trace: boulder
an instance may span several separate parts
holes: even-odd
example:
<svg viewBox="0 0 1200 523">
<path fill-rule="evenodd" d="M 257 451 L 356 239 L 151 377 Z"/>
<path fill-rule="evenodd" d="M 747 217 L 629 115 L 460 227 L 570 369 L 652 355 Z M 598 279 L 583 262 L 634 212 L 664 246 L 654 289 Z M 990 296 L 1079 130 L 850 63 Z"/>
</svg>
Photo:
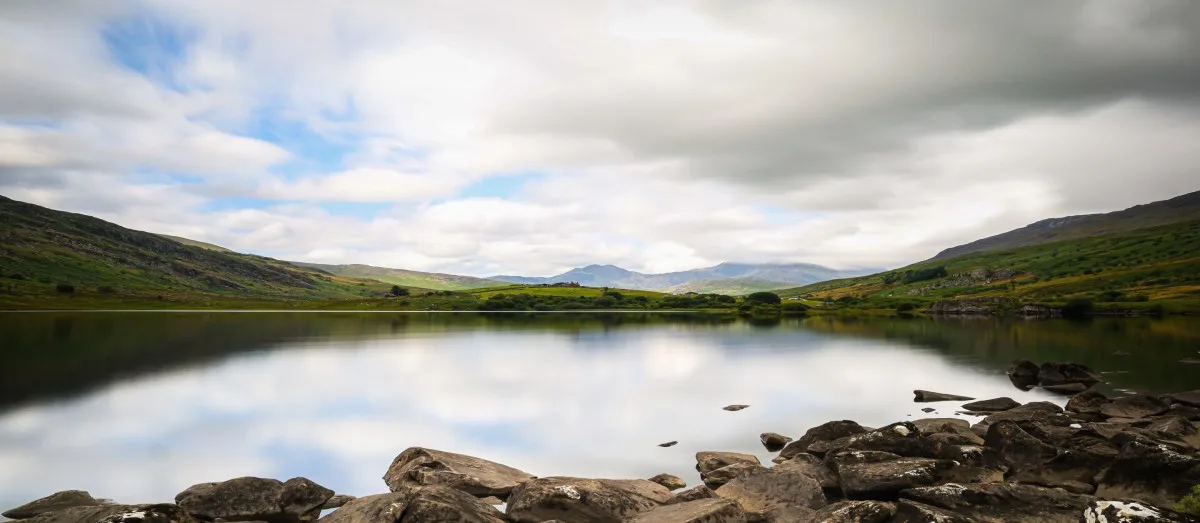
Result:
<svg viewBox="0 0 1200 523">
<path fill-rule="evenodd" d="M 1200 431 L 1196 424 L 1182 417 L 1176 416 L 1167 416 L 1153 419 L 1144 429 L 1154 435 L 1154 439 L 1166 439 L 1189 446 L 1194 449 L 1200 450 Z"/>
<path fill-rule="evenodd" d="M 678 492 L 665 502 L 669 505 L 702 499 L 708 499 L 717 497 L 714 491 L 705 485 L 700 485 L 690 489 Z"/>
<path fill-rule="evenodd" d="M 900 493 L 901 498 L 915 501 L 959 514 L 975 521 L 1000 523 L 1017 522 L 1077 523 L 1085 507 L 1095 498 L 1088 496 L 1070 493 L 1064 490 L 1009 483 L 963 484 L 951 484 L 937 486 L 913 488 Z"/>
<path fill-rule="evenodd" d="M 909 500 L 901 499 L 896 506 L 896 513 L 890 523 L 981 523 L 975 520 L 946 510 Z"/>
<path fill-rule="evenodd" d="M 395 491 L 408 486 L 443 485 L 461 490 L 477 497 L 496 496 L 503 499 L 518 485 L 535 477 L 531 474 L 508 466 L 475 457 L 419 447 L 411 447 L 402 452 L 391 464 L 383 478 L 390 490 Z"/>
<path fill-rule="evenodd" d="M 93 498 L 87 491 L 73 490 L 68 490 L 55 493 L 27 503 L 18 507 L 7 510 L 0 515 L 10 519 L 24 519 L 31 518 L 43 513 L 75 507 L 83 507 L 101 505 L 106 502 Z"/>
<path fill-rule="evenodd" d="M 748 463 L 756 465 L 761 465 L 757 457 L 751 454 L 732 452 L 706 451 L 696 452 L 695 458 L 697 463 L 695 467 L 697 471 L 703 474 L 737 463 Z"/>
<path fill-rule="evenodd" d="M 1070 492 L 1090 495 L 1096 491 L 1096 479 L 1113 461 L 1112 457 L 1076 450 L 1059 449 L 1057 455 L 1045 461 L 1039 466 L 1024 467 L 1015 470 L 1008 479 L 1011 481 L 1053 488 L 1062 488 Z"/>
<path fill-rule="evenodd" d="M 338 508 L 343 506 L 350 501 L 351 501 L 357 498 L 354 496 L 338 494 L 331 497 L 322 505 L 321 509 L 326 510 Z"/>
<path fill-rule="evenodd" d="M 197 523 L 193 517 L 176 505 L 165 504 L 123 505 L 103 504 L 90 506 L 76 506 L 42 513 L 37 516 L 21 521 L 29 523 Z"/>
<path fill-rule="evenodd" d="M 745 409 L 749 407 L 749 405 L 739 404 L 735 404 L 724 407 L 723 406 L 723 410 L 734 412 L 739 411 Z"/>
<path fill-rule="evenodd" d="M 858 501 L 843 501 L 826 506 L 810 516 L 804 523 L 887 523 L 896 512 L 896 506 L 892 503 L 868 500 Z"/>
<path fill-rule="evenodd" d="M 194 485 L 175 496 L 176 504 L 195 518 L 207 520 L 220 519 L 232 521 L 269 521 L 275 523 L 292 523 L 316 521 L 322 507 L 335 493 L 305 478 L 293 478 L 284 483 L 271 478 L 241 477 L 218 483 L 205 483 Z"/>
<path fill-rule="evenodd" d="M 1099 392 L 1091 391 L 1087 391 L 1072 397 L 1067 403 L 1065 407 L 1065 411 L 1086 414 L 1098 414 L 1102 406 L 1108 402 L 1108 398 Z"/>
<path fill-rule="evenodd" d="M 678 441 L 668 441 L 670 442 L 666 442 L 658 444 L 659 447 L 670 447 L 675 445 L 678 444 Z"/>
<path fill-rule="evenodd" d="M 840 496 L 841 491 L 839 478 L 836 473 L 823 463 L 821 459 L 811 454 L 799 454 L 790 461 L 799 471 L 817 480 L 827 497 L 834 496 Z"/>
<path fill-rule="evenodd" d="M 356 498 L 330 514 L 320 519 L 321 523 L 503 523 L 506 516 L 494 507 L 463 491 L 447 486 L 404 486 L 394 492 Z"/>
<path fill-rule="evenodd" d="M 893 453 L 878 451 L 845 451 L 834 454 L 830 454 L 826 456 L 824 463 L 829 469 L 837 473 L 843 465 L 850 465 L 868 463 L 875 463 L 899 459 L 902 457 Z"/>
<path fill-rule="evenodd" d="M 817 454 L 823 454 L 834 453 L 847 450 L 869 450 L 889 452 L 903 456 L 918 457 L 933 457 L 934 451 L 931 443 L 921 435 L 920 430 L 911 422 L 900 422 L 870 431 L 845 437 L 828 443 L 820 442 L 810 446 L 810 453 Z"/>
<path fill-rule="evenodd" d="M 1183 514 L 1138 502 L 1097 500 L 1090 503 L 1085 509 L 1081 521 L 1088 523 L 1200 523 L 1200 517 Z"/>
<path fill-rule="evenodd" d="M 972 427 L 972 431 L 981 436 L 985 436 L 988 426 L 1002 420 L 1021 421 L 1028 421 L 1035 420 L 1054 425 L 1068 426 L 1076 422 L 1064 414 L 1062 409 L 1053 403 L 1045 402 L 1031 402 L 1012 409 L 991 414 L 981 420 Z"/>
<path fill-rule="evenodd" d="M 558 519 L 571 522 L 619 522 L 635 515 L 664 505 L 671 496 L 670 491 L 660 485 L 644 480 L 589 479 L 566 477 L 546 477 L 525 482 L 515 488 L 508 499 L 507 515 L 509 520 L 515 522 L 540 522 L 551 519 Z"/>
<path fill-rule="evenodd" d="M 1185 455 L 1162 444 L 1158 444 L 1140 439 L 1134 439 L 1124 444 L 1118 456 L 1098 480 L 1097 497 L 1109 499 L 1136 499 L 1160 506 L 1170 506 L 1190 491 L 1193 485 L 1200 484 L 1200 458 Z"/>
<path fill-rule="evenodd" d="M 768 432 L 760 434 L 760 440 L 767 451 L 772 452 L 780 451 L 785 446 L 792 441 L 792 438 L 781 435 L 777 433 Z"/>
<path fill-rule="evenodd" d="M 682 479 L 673 475 L 662 473 L 664 474 L 659 474 L 647 480 L 657 484 L 658 484 L 672 491 L 686 487 L 686 482 Z"/>
<path fill-rule="evenodd" d="M 1010 376 L 1015 376 L 1025 378 L 1035 378 L 1038 376 L 1040 369 L 1038 365 L 1028 360 L 1018 360 L 1010 365 L 1006 372 Z"/>
<path fill-rule="evenodd" d="M 938 480 L 939 472 L 954 467 L 954 462 L 924 458 L 901 458 L 894 460 L 864 463 L 848 463 L 840 465 L 838 469 L 843 494 L 846 499 L 866 499 L 887 500 L 894 499 L 900 491 L 913 487 L 935 484 Z"/>
<path fill-rule="evenodd" d="M 1103 404 L 1100 408 L 1100 414 L 1110 418 L 1140 419 L 1164 413 L 1169 409 L 1170 405 L 1155 396 L 1139 394 L 1130 396 L 1118 398 Z"/>
<path fill-rule="evenodd" d="M 630 523 L 745 523 L 746 515 L 741 506 L 734 501 L 723 499 L 701 499 L 697 500 L 669 505 L 642 512 L 627 520 Z"/>
<path fill-rule="evenodd" d="M 826 500 L 820 485 L 817 481 L 806 474 L 803 467 L 788 461 L 769 469 L 763 469 L 738 477 L 716 490 L 716 494 L 720 497 L 738 502 L 747 513 L 747 519 L 752 521 L 765 519 L 773 513 L 787 510 L 790 514 L 805 513 L 825 507 Z"/>
<path fill-rule="evenodd" d="M 1193 391 L 1176 393 L 1167 395 L 1167 397 L 1171 403 L 1175 403 L 1187 405 L 1193 407 L 1200 407 L 1200 390 L 1195 390 Z"/>
<path fill-rule="evenodd" d="M 765 468 L 761 464 L 741 462 L 732 464 L 724 467 L 701 474 L 701 478 L 704 484 L 710 488 L 716 489 L 733 479 Z"/>
<path fill-rule="evenodd" d="M 1079 383 L 1091 385 L 1102 381 L 1100 374 L 1085 365 L 1067 362 L 1048 362 L 1041 365 L 1037 375 L 1039 382 L 1043 387 L 1073 383 Z"/>
<path fill-rule="evenodd" d="M 841 420 L 837 421 L 831 421 L 810 429 L 800 438 L 786 445 L 780 453 L 780 457 L 788 459 L 800 453 L 808 452 L 811 445 L 820 442 L 830 442 L 844 437 L 867 432 L 867 430 L 856 422 L 848 420 Z"/>
<path fill-rule="evenodd" d="M 1166 415 L 1178 416 L 1193 421 L 1200 421 L 1200 407 L 1196 407 L 1180 403 L 1176 403 L 1171 405 Z"/>
<path fill-rule="evenodd" d="M 1056 456 L 1058 452 L 1056 448 L 1046 444 L 1025 431 L 1015 421 L 1003 420 L 990 426 L 985 439 L 985 447 L 994 451 L 1011 470 L 1018 471 L 1031 468 L 1041 467 L 1043 463 Z"/>
<path fill-rule="evenodd" d="M 973 402 L 962 405 L 962 408 L 969 411 L 982 412 L 999 412 L 1008 410 L 1022 405 L 1009 397 L 1000 397 L 991 399 Z"/>
<path fill-rule="evenodd" d="M 917 402 L 931 402 L 954 401 L 969 401 L 975 399 L 975 398 L 950 394 L 929 391 L 921 390 L 914 390 L 913 392 L 915 396 L 914 401 Z"/>
</svg>

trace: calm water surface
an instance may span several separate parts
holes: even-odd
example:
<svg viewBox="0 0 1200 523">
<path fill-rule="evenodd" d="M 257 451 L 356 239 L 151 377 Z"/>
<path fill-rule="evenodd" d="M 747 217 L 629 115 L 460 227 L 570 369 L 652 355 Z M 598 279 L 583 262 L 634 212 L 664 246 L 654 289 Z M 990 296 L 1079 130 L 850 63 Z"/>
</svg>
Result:
<svg viewBox="0 0 1200 523">
<path fill-rule="evenodd" d="M 920 388 L 984 398 L 1007 395 L 1022 402 L 1060 398 L 1039 391 L 1021 392 L 1003 374 L 1012 359 L 1080 361 L 1107 373 L 1103 390 L 1160 392 L 1200 388 L 1200 366 L 1175 363 L 1200 351 L 1200 322 L 1190 319 L 1114 319 L 1085 322 L 1049 321 L 812 318 L 761 323 L 707 316 L 619 314 L 511 314 L 507 315 L 311 313 L 0 313 L 0 507 L 7 508 L 60 489 L 81 489 L 122 502 L 166 501 L 191 484 L 249 475 L 280 478 L 305 476 L 345 494 L 364 495 L 387 490 L 380 478 L 395 455 L 409 446 L 425 446 L 486 457 L 542 476 L 645 477 L 669 471 L 696 485 L 693 455 L 698 450 L 749 451 L 768 461 L 757 434 L 770 430 L 795 437 L 810 427 L 836 418 L 877 426 L 923 414 L 910 391 Z M 937 403 L 938 415 L 953 417 L 956 403 Z M 732 402 L 752 405 L 737 414 L 720 410 Z M 655 446 L 670 439 L 681 442 L 670 449 Z"/>
</svg>

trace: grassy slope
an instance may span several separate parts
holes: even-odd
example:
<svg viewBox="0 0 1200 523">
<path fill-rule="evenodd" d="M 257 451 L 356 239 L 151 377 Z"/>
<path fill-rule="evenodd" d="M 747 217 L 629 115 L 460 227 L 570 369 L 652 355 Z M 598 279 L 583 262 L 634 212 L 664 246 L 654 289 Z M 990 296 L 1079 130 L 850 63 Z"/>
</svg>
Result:
<svg viewBox="0 0 1200 523">
<path fill-rule="evenodd" d="M 914 299 L 977 296 L 1004 296 L 1036 301 L 1064 301 L 1075 297 L 1098 298 L 1104 291 L 1114 291 L 1132 295 L 1144 295 L 1152 300 L 1200 301 L 1200 220 L 1186 222 L 1088 238 L 1063 241 L 1019 248 L 977 253 L 945 259 L 930 260 L 906 267 L 897 271 L 945 266 L 951 277 L 907 284 L 897 283 L 885 286 L 882 273 L 868 276 L 831 281 L 778 291 L 783 296 L 806 296 L 835 299 L 844 296 L 886 298 L 910 297 Z M 982 268 L 993 270 L 1008 269 L 1020 272 L 1014 278 L 937 289 L 929 288 L 931 284 L 954 279 L 954 275 Z"/>
<path fill-rule="evenodd" d="M 545 287 L 534 285 L 513 284 L 504 286 L 470 290 L 466 292 L 483 299 L 499 294 L 526 294 L 538 296 L 593 297 L 600 297 L 603 293 L 603 289 L 594 287 Z M 661 297 L 666 294 L 653 291 L 618 289 L 611 289 L 627 296 L 645 296 L 649 298 Z"/>
<path fill-rule="evenodd" d="M 713 293 L 738 296 L 760 291 L 772 291 L 792 287 L 793 283 L 767 281 L 753 278 L 727 278 L 723 279 L 708 279 L 696 280 L 671 287 L 666 291 L 673 293 L 693 292 L 702 293 Z"/>
<path fill-rule="evenodd" d="M 73 285 L 78 295 L 101 294 L 135 299 L 226 299 L 232 297 L 245 300 L 344 299 L 384 293 L 391 285 L 371 280 L 342 277 L 311 269 L 299 268 L 277 260 L 257 256 L 217 251 L 183 244 L 155 234 L 132 230 L 88 216 L 57 211 L 0 197 L 0 308 L 16 308 L 33 301 L 54 301 L 62 297 L 54 290 L 58 284 Z"/>
<path fill-rule="evenodd" d="M 157 235 L 186 245 L 188 245 L 218 252 L 233 253 L 235 251 L 209 243 L 177 236 L 162 234 Z"/>
<path fill-rule="evenodd" d="M 303 262 L 290 262 L 294 265 L 322 270 L 336 275 L 361 278 L 367 278 L 398 285 L 438 290 L 461 290 L 501 286 L 507 283 L 499 281 L 466 276 L 405 270 L 357 264 L 337 265 L 316 264 Z"/>
</svg>

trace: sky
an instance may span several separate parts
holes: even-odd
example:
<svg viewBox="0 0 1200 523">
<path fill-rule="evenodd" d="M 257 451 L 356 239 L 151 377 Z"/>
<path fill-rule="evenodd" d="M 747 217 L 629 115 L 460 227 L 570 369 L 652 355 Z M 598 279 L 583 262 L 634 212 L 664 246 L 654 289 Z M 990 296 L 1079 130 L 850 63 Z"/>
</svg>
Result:
<svg viewBox="0 0 1200 523">
<path fill-rule="evenodd" d="M 0 196 L 91 215 L 132 228 L 193 238 L 241 251 L 297 261 L 355 263 L 483 276 L 498 274 L 550 275 L 593 262 L 648 272 L 682 270 L 729 262 L 812 262 L 838 268 L 894 267 L 928 258 L 942 249 L 1051 217 L 1115 210 L 1200 190 L 1200 2 L 1182 0 L 866 1 L 611 1 L 205 0 L 6 0 L 0 3 Z"/>
</svg>

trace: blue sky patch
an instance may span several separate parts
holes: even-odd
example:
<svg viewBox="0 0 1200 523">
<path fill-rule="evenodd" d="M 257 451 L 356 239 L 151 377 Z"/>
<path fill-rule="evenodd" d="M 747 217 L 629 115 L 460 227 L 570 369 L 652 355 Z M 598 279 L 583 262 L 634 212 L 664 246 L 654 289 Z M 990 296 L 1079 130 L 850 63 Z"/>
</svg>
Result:
<svg viewBox="0 0 1200 523">
<path fill-rule="evenodd" d="M 178 80 L 176 70 L 186 58 L 187 48 L 198 39 L 198 31 L 184 27 L 149 11 L 141 11 L 134 15 L 111 20 L 101 33 L 104 43 L 114 59 L 122 65 L 172 90 L 186 92 L 188 88 Z"/>
</svg>

